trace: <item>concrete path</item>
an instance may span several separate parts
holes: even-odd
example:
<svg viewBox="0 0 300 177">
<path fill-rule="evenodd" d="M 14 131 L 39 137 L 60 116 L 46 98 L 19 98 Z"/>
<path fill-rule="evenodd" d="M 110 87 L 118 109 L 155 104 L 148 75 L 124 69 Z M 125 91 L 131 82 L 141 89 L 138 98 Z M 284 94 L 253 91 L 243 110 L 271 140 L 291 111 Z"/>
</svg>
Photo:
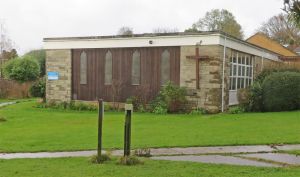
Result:
<svg viewBox="0 0 300 177">
<path fill-rule="evenodd" d="M 6 106 L 9 105 L 16 104 L 16 102 L 3 102 L 5 103 L 0 103 L 0 107 Z"/>
<path fill-rule="evenodd" d="M 210 154 L 226 154 L 237 153 L 235 154 L 242 153 L 256 153 L 269 152 L 273 152 L 277 150 L 293 150 L 300 149 L 300 144 L 298 145 L 294 145 L 272 146 L 263 145 L 251 146 L 229 146 L 207 147 L 198 147 L 176 148 L 154 148 L 150 150 L 152 156 L 173 155 L 187 155 Z M 26 153 L 0 153 L 0 159 L 25 158 L 39 158 L 62 157 L 71 157 L 86 156 L 90 156 L 97 153 L 94 149 L 90 151 L 83 151 L 61 152 L 48 152 Z M 111 155 L 122 155 L 123 151 L 121 150 L 113 150 Z"/>
<path fill-rule="evenodd" d="M 282 163 L 290 165 L 300 165 L 300 156 L 293 155 L 289 154 L 275 153 L 264 153 L 260 154 L 249 154 L 241 155 L 239 156 L 246 157 L 255 158 L 259 159 L 263 159 L 276 162 Z"/>
<path fill-rule="evenodd" d="M 187 156 L 163 156 L 151 157 L 151 159 L 157 160 L 161 160 L 180 161 L 201 162 L 202 163 L 223 164 L 234 165 L 245 166 L 249 166 L 268 167 L 281 167 L 280 165 L 276 164 L 269 163 L 256 161 L 254 160 L 245 159 L 237 157 L 230 156 L 216 155 L 202 155 L 198 156 L 191 155 Z"/>
</svg>

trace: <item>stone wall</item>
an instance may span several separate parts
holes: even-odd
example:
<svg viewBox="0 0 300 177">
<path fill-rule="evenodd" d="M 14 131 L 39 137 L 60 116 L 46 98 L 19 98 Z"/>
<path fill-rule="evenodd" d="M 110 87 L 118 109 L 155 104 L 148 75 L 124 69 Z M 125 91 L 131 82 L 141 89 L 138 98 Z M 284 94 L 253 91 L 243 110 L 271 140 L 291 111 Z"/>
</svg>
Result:
<svg viewBox="0 0 300 177">
<path fill-rule="evenodd" d="M 51 80 L 46 82 L 46 100 L 49 101 L 54 101 L 56 102 L 61 101 L 59 102 L 64 101 L 68 102 L 71 101 L 71 50 L 47 50 L 46 53 L 46 71 L 49 72 L 58 72 L 59 74 L 59 79 L 57 80 Z"/>
<path fill-rule="evenodd" d="M 196 61 L 193 59 L 187 59 L 186 56 L 191 56 L 195 55 L 195 46 L 181 46 L 180 69 L 180 87 L 186 87 L 188 92 L 188 96 L 187 97 L 191 104 L 193 108 L 203 108 L 207 110 L 212 113 L 220 112 L 221 108 L 221 104 L 222 96 L 221 98 L 222 90 L 222 65 L 223 47 L 215 45 L 216 46 L 201 46 L 199 49 L 201 55 L 209 56 L 210 58 L 199 62 L 200 83 L 200 89 L 196 89 Z"/>
</svg>

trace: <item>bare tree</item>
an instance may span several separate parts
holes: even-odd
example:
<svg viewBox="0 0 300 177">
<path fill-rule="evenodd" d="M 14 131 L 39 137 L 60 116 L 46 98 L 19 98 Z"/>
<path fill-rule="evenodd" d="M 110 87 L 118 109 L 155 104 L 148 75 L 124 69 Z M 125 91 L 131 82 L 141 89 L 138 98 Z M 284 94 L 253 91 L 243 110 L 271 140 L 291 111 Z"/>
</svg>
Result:
<svg viewBox="0 0 300 177">
<path fill-rule="evenodd" d="M 113 105 L 114 109 L 118 109 L 118 111 L 120 107 L 119 104 L 122 91 L 125 85 L 125 83 L 123 81 L 114 79 L 113 81 L 112 79 L 112 88 L 111 86 L 112 92 L 112 97 Z"/>
<path fill-rule="evenodd" d="M 270 18 L 267 22 L 263 23 L 261 27 L 257 31 L 260 32 L 277 41 L 281 44 L 284 45 L 300 45 L 300 28 L 299 28 L 293 23 L 289 21 L 288 15 L 280 14 Z"/>
<path fill-rule="evenodd" d="M 180 31 L 176 28 L 162 28 L 161 27 L 153 29 L 153 33 L 157 33 L 155 34 L 162 33 L 176 33 Z"/>
<path fill-rule="evenodd" d="M 11 39 L 9 38 L 6 30 L 5 25 L 3 20 L 0 20 L 0 53 L 2 57 L 2 52 L 5 51 L 11 51 L 13 48 L 13 43 Z"/>
<path fill-rule="evenodd" d="M 129 27 L 125 26 L 123 27 L 121 27 L 118 32 L 117 34 L 120 35 L 133 35 L 133 29 Z"/>
</svg>

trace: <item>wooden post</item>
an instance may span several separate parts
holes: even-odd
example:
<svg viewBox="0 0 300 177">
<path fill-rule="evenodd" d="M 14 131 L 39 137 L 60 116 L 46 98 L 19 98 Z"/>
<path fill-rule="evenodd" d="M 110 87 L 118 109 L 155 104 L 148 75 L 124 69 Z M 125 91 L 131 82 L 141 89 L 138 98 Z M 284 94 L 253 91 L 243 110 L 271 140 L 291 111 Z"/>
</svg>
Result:
<svg viewBox="0 0 300 177">
<path fill-rule="evenodd" d="M 131 137 L 131 122 L 132 108 L 133 108 L 132 104 L 126 104 L 125 107 L 125 117 L 124 134 L 124 156 L 130 156 Z"/>
<path fill-rule="evenodd" d="M 100 158 L 102 149 L 102 126 L 103 122 L 104 110 L 104 106 L 103 101 L 104 100 L 100 99 L 98 101 L 98 143 L 97 154 L 98 158 Z"/>
</svg>

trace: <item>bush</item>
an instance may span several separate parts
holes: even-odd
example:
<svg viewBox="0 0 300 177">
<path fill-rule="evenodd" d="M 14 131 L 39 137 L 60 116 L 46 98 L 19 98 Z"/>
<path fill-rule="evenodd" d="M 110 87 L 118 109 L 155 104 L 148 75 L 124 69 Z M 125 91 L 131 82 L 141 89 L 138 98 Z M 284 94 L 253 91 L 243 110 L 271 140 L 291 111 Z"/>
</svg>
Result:
<svg viewBox="0 0 300 177">
<path fill-rule="evenodd" d="M 243 107 L 239 106 L 233 106 L 229 108 L 228 113 L 233 114 L 239 114 L 245 112 L 245 109 Z"/>
<path fill-rule="evenodd" d="M 286 71 L 288 72 L 277 72 L 270 75 L 266 77 L 262 84 L 262 96 L 264 108 L 264 111 L 287 111 L 300 109 L 300 73 L 296 72 L 292 72 Z"/>
<path fill-rule="evenodd" d="M 198 115 L 207 114 L 208 112 L 206 109 L 202 108 L 198 108 L 193 110 L 188 114 L 194 115 Z"/>
<path fill-rule="evenodd" d="M 105 162 L 106 161 L 112 160 L 111 159 L 110 154 L 103 154 L 99 157 L 96 155 L 95 155 L 91 157 L 90 162 L 94 164 L 101 164 Z"/>
<path fill-rule="evenodd" d="M 33 50 L 29 52 L 24 55 L 26 57 L 30 57 L 34 59 L 39 63 L 40 69 L 40 76 L 43 77 L 45 75 L 46 71 L 45 66 L 46 54 L 45 50 L 41 49 L 39 50 Z"/>
<path fill-rule="evenodd" d="M 10 60 L 4 65 L 4 73 L 5 77 L 9 79 L 14 80 L 21 82 L 32 81 L 36 80 L 39 77 L 40 73 L 40 69 L 39 64 L 35 60 L 30 57 L 25 57 L 23 58 L 18 58 Z"/>
<path fill-rule="evenodd" d="M 36 97 L 40 97 L 44 98 L 45 97 L 46 85 L 45 78 L 42 78 L 40 79 L 33 84 L 30 89 L 30 92 L 31 96 Z"/>
<path fill-rule="evenodd" d="M 184 104 L 185 104 L 186 100 L 185 95 L 186 97 L 186 92 L 185 88 L 182 88 L 173 84 L 170 82 L 168 82 L 166 86 L 163 87 L 159 94 L 150 104 L 153 113 L 162 113 L 171 112 L 169 113 L 179 112 Z"/>
<path fill-rule="evenodd" d="M 69 110 L 86 111 L 97 111 L 98 109 L 98 105 L 96 104 L 87 103 L 81 102 L 77 102 L 73 101 L 69 102 L 54 102 L 50 101 L 52 102 L 43 103 L 39 103 L 35 106 L 38 108 L 48 108 L 64 110 Z"/>
</svg>

